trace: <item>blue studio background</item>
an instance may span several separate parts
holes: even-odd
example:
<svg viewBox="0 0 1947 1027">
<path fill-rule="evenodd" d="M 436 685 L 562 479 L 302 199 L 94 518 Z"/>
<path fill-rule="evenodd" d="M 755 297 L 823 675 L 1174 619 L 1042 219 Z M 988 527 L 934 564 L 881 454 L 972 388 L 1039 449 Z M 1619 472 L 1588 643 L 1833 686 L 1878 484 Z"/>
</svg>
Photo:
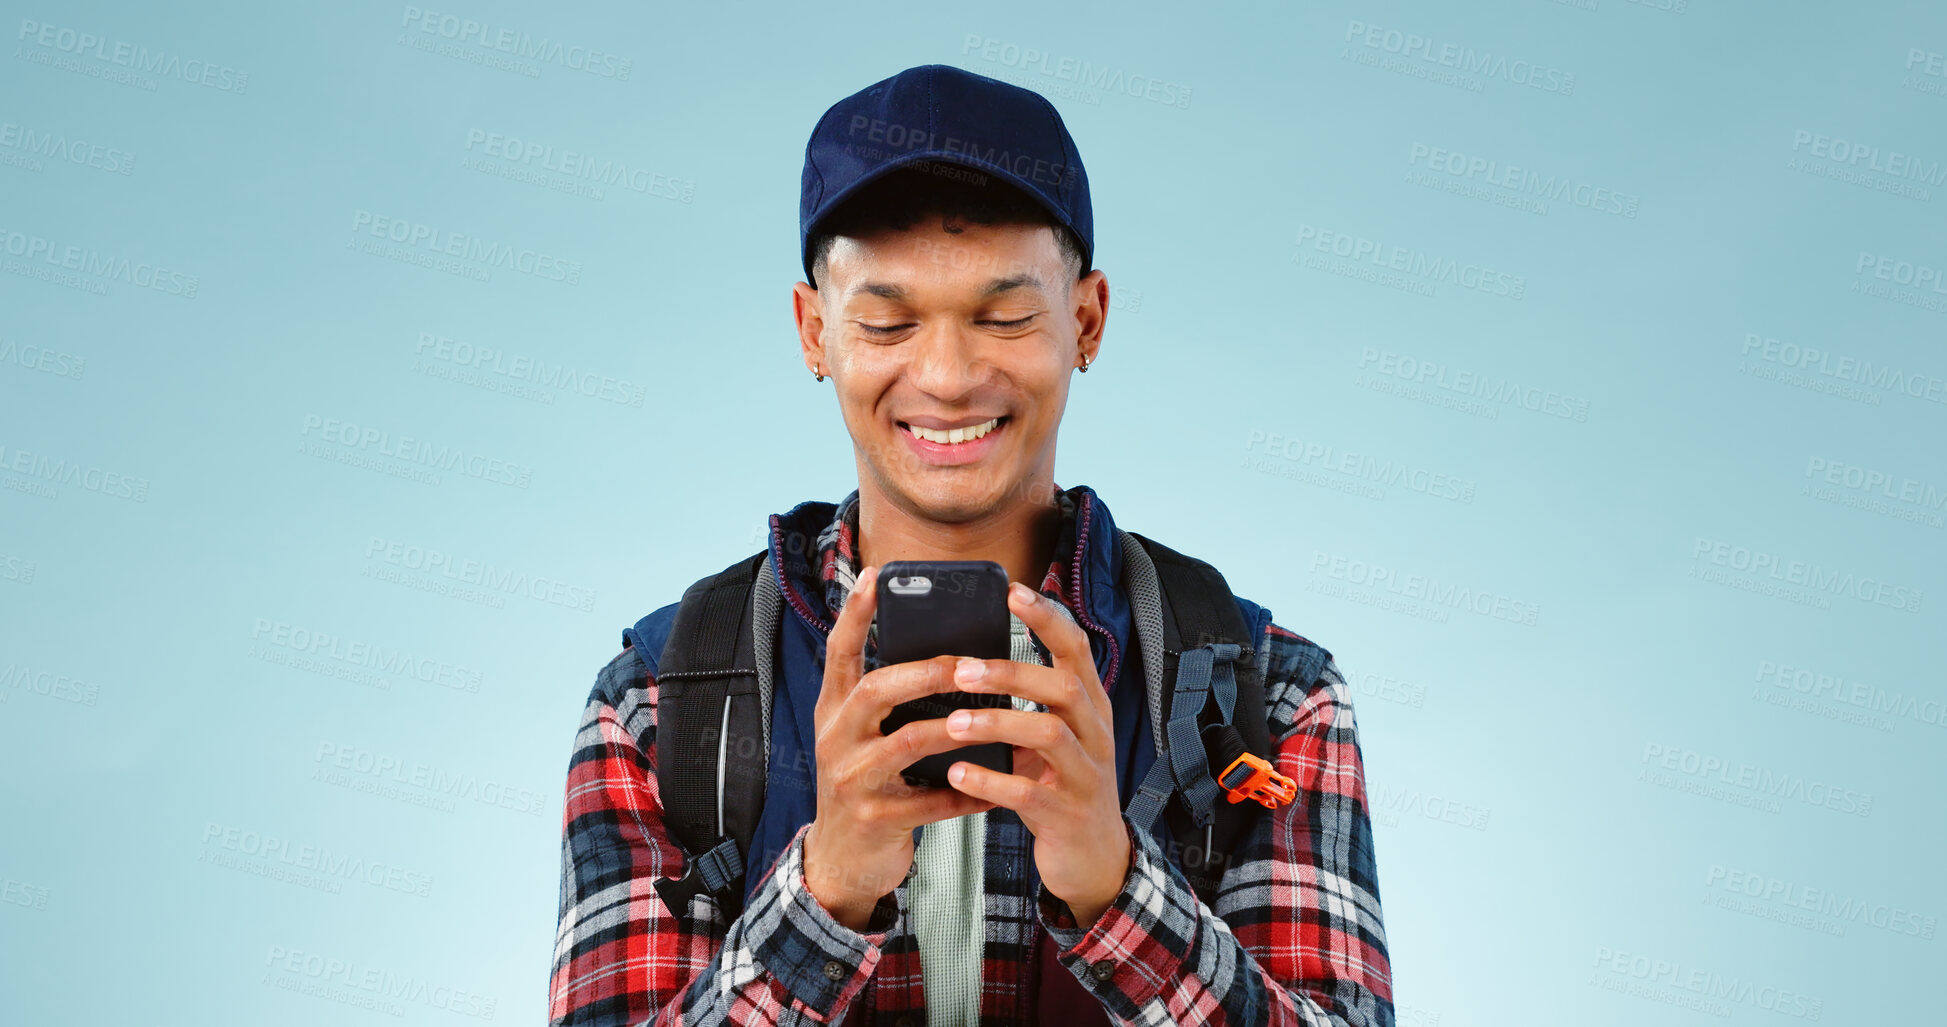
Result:
<svg viewBox="0 0 1947 1027">
<path fill-rule="evenodd" d="M 1074 387 L 1057 479 L 1096 486 L 1122 523 L 1216 562 L 1236 587 L 1336 653 L 1356 696 L 1401 1023 L 1927 1023 L 1943 955 L 1947 606 L 1947 9 L 1938 4 L 1637 0 L 940 6 L 377 4 L 18 2 L 0 28 L 0 1020 L 14 1024 L 541 1023 L 555 927 L 562 781 L 583 698 L 628 623 L 758 544 L 766 514 L 852 488 L 850 446 L 828 391 L 802 370 L 788 313 L 804 137 L 828 103 L 910 64 L 946 62 L 1039 89 L 1060 108 L 1086 159 L 1113 305 L 1100 364 Z M 408 1002 L 333 986 L 327 964 L 423 985 Z M 400 457 L 418 445 L 466 453 L 455 471 Z"/>
</svg>

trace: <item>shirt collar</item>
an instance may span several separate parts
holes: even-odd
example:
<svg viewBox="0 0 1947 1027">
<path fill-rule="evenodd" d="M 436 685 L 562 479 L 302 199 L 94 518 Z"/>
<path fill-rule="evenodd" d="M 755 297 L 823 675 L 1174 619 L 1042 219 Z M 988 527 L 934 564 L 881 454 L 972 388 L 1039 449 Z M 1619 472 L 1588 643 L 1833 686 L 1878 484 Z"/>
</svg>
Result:
<svg viewBox="0 0 1947 1027">
<path fill-rule="evenodd" d="M 858 491 L 854 491 L 838 504 L 831 520 L 820 532 L 817 541 L 815 561 L 826 609 L 834 620 L 855 585 L 857 573 Z M 1061 512 L 1061 524 L 1051 562 L 1040 583 L 1039 591 L 1060 601 L 1065 594 L 1070 561 L 1076 542 L 1076 501 L 1068 491 L 1056 490 L 1057 502 Z"/>
</svg>

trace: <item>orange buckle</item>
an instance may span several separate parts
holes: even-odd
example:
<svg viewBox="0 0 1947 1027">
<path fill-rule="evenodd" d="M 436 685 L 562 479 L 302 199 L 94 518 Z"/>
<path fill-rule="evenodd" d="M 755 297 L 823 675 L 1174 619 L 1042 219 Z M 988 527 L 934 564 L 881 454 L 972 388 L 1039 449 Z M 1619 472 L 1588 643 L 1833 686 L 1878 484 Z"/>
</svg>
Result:
<svg viewBox="0 0 1947 1027">
<path fill-rule="evenodd" d="M 1228 802 L 1237 803 L 1252 798 L 1271 810 L 1292 802 L 1297 794 L 1294 780 L 1279 773 L 1264 759 L 1247 752 L 1239 756 L 1218 776 L 1217 781 L 1225 791 Z"/>
</svg>

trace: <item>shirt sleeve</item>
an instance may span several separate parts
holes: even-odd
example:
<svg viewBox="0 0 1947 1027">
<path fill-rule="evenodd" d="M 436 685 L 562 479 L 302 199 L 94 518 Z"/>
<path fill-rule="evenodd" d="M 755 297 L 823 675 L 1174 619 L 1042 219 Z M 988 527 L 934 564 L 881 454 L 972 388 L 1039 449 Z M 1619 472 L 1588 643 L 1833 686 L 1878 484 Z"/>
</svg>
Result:
<svg viewBox="0 0 1947 1027">
<path fill-rule="evenodd" d="M 1067 904 L 1039 889 L 1038 916 L 1058 947 L 1058 958 L 1119 1024 L 1177 1023 L 1303 1025 L 1307 1027 L 1394 1027 L 1392 991 L 1361 755 L 1349 692 L 1329 652 L 1314 679 L 1299 682 L 1300 653 L 1314 644 L 1274 624 L 1267 631 L 1266 694 L 1276 769 L 1297 783 L 1297 799 L 1258 819 L 1220 879 L 1215 909 L 1202 902 L 1150 833 L 1123 821 L 1131 839 L 1131 866 L 1121 892 L 1093 925 L 1078 925 Z"/>
<path fill-rule="evenodd" d="M 626 648 L 602 671 L 583 713 L 566 781 L 559 918 L 549 1000 L 552 1027 L 620 1027 L 624 1025 L 823 1024 L 841 1019 L 875 972 L 889 930 L 905 922 L 905 886 L 881 899 L 863 933 L 850 930 L 826 912 L 803 884 L 803 827 L 765 873 L 742 914 L 726 925 L 714 898 L 700 897 L 682 917 L 672 915 L 653 886 L 656 879 L 681 875 L 684 855 L 665 827 L 654 765 L 656 683 L 634 651 Z"/>
</svg>

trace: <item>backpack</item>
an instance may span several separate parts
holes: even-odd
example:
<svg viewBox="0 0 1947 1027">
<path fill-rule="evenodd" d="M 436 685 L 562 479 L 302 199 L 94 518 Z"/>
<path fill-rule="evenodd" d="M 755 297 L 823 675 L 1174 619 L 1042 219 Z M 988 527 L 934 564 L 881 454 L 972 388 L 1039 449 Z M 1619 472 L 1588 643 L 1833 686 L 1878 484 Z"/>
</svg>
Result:
<svg viewBox="0 0 1947 1027">
<path fill-rule="evenodd" d="M 1291 800 L 1296 788 L 1271 767 L 1266 702 L 1253 633 L 1223 577 L 1214 567 L 1131 532 L 1121 532 L 1125 573 L 1146 682 L 1146 706 L 1157 757 L 1124 811 L 1138 829 L 1151 830 L 1160 817 L 1176 841 L 1169 853 L 1201 900 L 1211 905 L 1226 862 L 1264 811 Z M 774 639 L 782 609 L 767 550 L 693 583 L 680 602 L 658 664 L 656 762 L 666 826 L 686 856 L 683 876 L 654 883 L 671 915 L 682 916 L 697 892 L 709 892 L 732 919 L 741 911 L 746 852 L 760 819 L 768 758 Z"/>
</svg>

